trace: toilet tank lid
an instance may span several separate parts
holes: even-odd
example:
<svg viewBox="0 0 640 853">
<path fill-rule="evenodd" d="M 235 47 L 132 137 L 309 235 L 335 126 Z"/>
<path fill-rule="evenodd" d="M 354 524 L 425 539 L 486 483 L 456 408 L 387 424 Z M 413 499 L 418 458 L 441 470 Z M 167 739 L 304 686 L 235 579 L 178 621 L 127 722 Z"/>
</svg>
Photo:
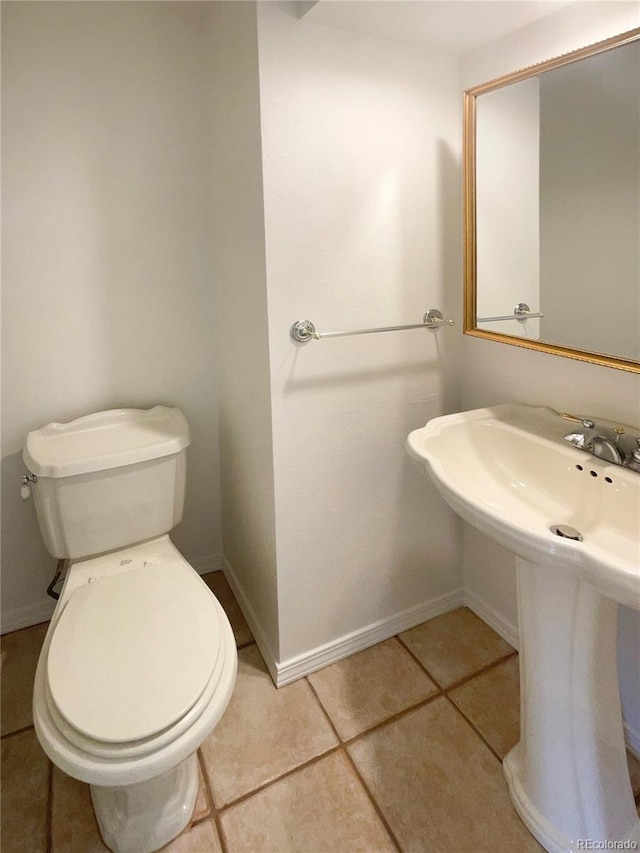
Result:
<svg viewBox="0 0 640 853">
<path fill-rule="evenodd" d="M 111 469 L 176 454 L 191 443 L 190 431 L 185 417 L 179 409 L 159 405 L 149 409 L 119 409 L 91 414 L 66 423 L 51 423 L 40 429 L 28 433 L 23 453 L 23 459 L 28 469 L 39 477 L 59 478 Z"/>
</svg>

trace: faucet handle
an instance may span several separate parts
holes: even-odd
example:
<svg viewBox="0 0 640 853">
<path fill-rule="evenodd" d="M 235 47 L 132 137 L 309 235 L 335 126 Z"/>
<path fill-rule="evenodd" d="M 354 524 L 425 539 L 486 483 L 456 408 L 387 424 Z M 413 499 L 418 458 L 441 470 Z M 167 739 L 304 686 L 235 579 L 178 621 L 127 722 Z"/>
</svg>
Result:
<svg viewBox="0 0 640 853">
<path fill-rule="evenodd" d="M 615 434 L 615 443 L 618 448 L 620 443 L 620 439 L 625 433 L 625 429 L 621 426 L 616 426 L 613 431 Z"/>
<path fill-rule="evenodd" d="M 561 418 L 569 421 L 575 423 L 580 423 L 584 428 L 589 429 L 595 429 L 595 422 L 591 419 L 587 418 L 583 418 L 577 417 L 568 413 L 561 413 Z"/>
</svg>

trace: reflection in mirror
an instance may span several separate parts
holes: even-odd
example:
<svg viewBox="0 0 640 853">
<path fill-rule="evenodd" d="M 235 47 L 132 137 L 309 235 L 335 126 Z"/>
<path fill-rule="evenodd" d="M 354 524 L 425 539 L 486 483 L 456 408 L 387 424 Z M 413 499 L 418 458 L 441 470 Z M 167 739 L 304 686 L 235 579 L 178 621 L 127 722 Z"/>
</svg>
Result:
<svg viewBox="0 0 640 853">
<path fill-rule="evenodd" d="M 640 372 L 640 29 L 465 92 L 466 288 L 465 332 Z"/>
</svg>

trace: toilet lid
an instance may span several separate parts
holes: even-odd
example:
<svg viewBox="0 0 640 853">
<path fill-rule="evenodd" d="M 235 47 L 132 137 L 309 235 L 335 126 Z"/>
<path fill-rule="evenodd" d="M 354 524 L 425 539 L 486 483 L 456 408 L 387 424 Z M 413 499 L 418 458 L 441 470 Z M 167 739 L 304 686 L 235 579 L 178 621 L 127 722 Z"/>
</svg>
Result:
<svg viewBox="0 0 640 853">
<path fill-rule="evenodd" d="M 170 726 L 186 714 L 199 698 L 212 674 L 220 649 L 222 634 L 216 601 L 189 566 L 161 563 L 102 578 L 81 587 L 72 595 L 55 627 L 48 655 L 47 671 L 50 694 L 60 714 L 77 730 L 91 738 L 106 742 L 127 742 L 149 737 Z"/>
</svg>

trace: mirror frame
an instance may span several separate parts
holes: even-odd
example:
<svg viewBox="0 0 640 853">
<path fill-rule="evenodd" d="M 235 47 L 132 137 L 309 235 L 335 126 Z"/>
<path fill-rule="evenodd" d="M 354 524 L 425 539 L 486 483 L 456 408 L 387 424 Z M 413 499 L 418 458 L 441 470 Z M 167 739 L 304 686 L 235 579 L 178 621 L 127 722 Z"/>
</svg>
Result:
<svg viewBox="0 0 640 853">
<path fill-rule="evenodd" d="M 480 95 L 499 89 L 549 70 L 570 64 L 640 39 L 640 26 L 599 42 L 525 68 L 471 88 L 463 92 L 463 159 L 464 181 L 464 333 L 473 336 L 627 371 L 640 373 L 640 361 L 630 360 L 602 353 L 543 342 L 477 328 L 476 296 L 477 292 L 476 199 L 476 100 Z"/>
</svg>

